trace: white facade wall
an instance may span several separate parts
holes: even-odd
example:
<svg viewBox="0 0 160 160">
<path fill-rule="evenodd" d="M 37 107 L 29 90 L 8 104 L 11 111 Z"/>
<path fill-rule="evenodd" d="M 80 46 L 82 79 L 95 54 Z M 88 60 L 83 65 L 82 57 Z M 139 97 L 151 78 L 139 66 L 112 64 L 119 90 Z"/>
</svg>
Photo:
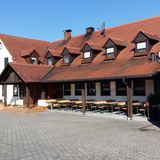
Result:
<svg viewBox="0 0 160 160">
<path fill-rule="evenodd" d="M 96 82 L 96 96 L 87 96 L 88 101 L 89 100 L 91 99 L 98 100 L 110 100 L 123 101 L 127 101 L 127 96 L 116 96 L 116 83 L 115 81 L 111 81 L 110 83 L 111 91 L 111 95 L 109 96 L 101 96 L 101 89 L 100 82 Z M 147 101 L 146 100 L 147 98 L 150 94 L 154 94 L 154 81 L 152 80 L 145 80 L 146 90 L 146 96 L 133 96 L 133 100 L 137 100 L 141 102 Z M 80 96 L 76 96 L 75 93 L 75 88 L 74 84 L 71 84 L 71 96 L 65 96 L 62 98 L 67 99 L 82 99 L 82 97 Z"/>
<path fill-rule="evenodd" d="M 2 48 L 0 50 L 0 73 L 3 71 L 5 63 L 4 65 L 4 58 L 8 58 L 9 63 L 10 62 L 13 62 L 12 57 L 8 50 L 1 39 L 0 40 L 1 45 L 2 43 Z M 7 85 L 7 104 L 10 105 L 23 105 L 23 101 L 18 97 L 20 96 L 14 97 L 13 96 L 13 85 Z M 3 102 L 4 98 L 2 95 L 2 85 L 0 85 L 0 100 L 2 100 Z"/>
</svg>

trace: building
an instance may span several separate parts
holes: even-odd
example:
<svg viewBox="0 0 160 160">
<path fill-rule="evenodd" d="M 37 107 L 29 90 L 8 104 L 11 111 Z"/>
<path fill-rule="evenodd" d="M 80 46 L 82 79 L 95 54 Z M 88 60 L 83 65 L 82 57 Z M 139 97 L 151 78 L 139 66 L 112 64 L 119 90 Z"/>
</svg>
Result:
<svg viewBox="0 0 160 160">
<path fill-rule="evenodd" d="M 53 42 L 42 41 L 0 34 L 0 60 L 1 66 L 0 71 L 2 71 L 0 78 L 2 92 L 0 96 L 5 105 L 24 105 L 28 107 L 34 105 L 45 106 L 45 99 L 59 98 L 72 99 L 82 99 L 82 94 L 81 90 L 84 90 L 87 99 L 104 100 L 121 100 L 128 101 L 128 105 L 131 107 L 132 100 L 145 101 L 149 95 L 160 91 L 159 79 L 160 61 L 160 28 L 160 16 L 151 18 L 111 28 L 107 28 L 103 30 L 95 31 L 93 27 L 86 28 L 86 33 L 82 35 L 72 37 L 72 29 L 65 30 L 64 35 L 64 39 Z"/>
</svg>

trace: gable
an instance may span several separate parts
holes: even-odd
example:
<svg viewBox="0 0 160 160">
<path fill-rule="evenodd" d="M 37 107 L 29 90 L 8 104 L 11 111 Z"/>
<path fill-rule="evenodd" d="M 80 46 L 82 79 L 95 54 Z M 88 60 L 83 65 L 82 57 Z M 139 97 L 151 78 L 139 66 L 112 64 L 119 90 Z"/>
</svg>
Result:
<svg viewBox="0 0 160 160">
<path fill-rule="evenodd" d="M 86 43 L 82 49 L 83 52 L 86 52 L 91 50 L 91 47 Z"/>
<path fill-rule="evenodd" d="M 137 42 L 141 42 L 149 40 L 148 39 L 141 31 L 136 37 L 134 41 L 137 43 Z"/>
</svg>

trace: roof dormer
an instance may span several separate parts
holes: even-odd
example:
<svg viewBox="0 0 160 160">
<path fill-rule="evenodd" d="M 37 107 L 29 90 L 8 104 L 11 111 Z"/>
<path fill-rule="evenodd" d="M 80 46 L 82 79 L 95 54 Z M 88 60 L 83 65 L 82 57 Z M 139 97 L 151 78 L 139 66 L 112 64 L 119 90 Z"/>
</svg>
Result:
<svg viewBox="0 0 160 160">
<path fill-rule="evenodd" d="M 38 58 L 39 58 L 39 53 L 34 49 L 29 49 L 27 50 L 22 50 L 21 55 L 21 57 L 23 57 L 27 63 L 35 64 L 39 64 L 40 62 Z"/>
<path fill-rule="evenodd" d="M 142 31 L 139 31 L 135 38 L 132 40 L 133 41 L 131 42 L 135 44 L 135 48 L 133 49 L 134 51 L 134 56 L 141 56 L 148 55 L 148 54 L 153 46 L 154 45 L 158 42 L 159 42 L 159 38 L 156 35 Z"/>
<path fill-rule="evenodd" d="M 80 55 L 80 51 L 79 48 L 65 46 L 61 54 L 63 57 L 63 65 L 67 65 L 71 64 L 74 59 L 78 56 Z"/>
<path fill-rule="evenodd" d="M 126 41 L 118 39 L 112 38 L 108 38 L 103 47 L 105 51 L 104 50 L 105 60 L 114 60 L 122 50 L 126 47 L 127 47 L 127 45 Z"/>
<path fill-rule="evenodd" d="M 55 65 L 57 62 L 58 61 L 63 57 L 59 54 L 62 54 L 58 51 L 54 50 L 48 50 L 44 58 L 45 58 L 45 64 L 50 65 Z"/>
<path fill-rule="evenodd" d="M 83 54 L 82 64 L 83 63 L 87 63 L 92 62 L 92 61 L 96 56 L 96 55 L 102 51 L 101 47 L 98 45 L 92 42 L 86 42 L 83 46 L 81 50 L 81 51 Z"/>
</svg>

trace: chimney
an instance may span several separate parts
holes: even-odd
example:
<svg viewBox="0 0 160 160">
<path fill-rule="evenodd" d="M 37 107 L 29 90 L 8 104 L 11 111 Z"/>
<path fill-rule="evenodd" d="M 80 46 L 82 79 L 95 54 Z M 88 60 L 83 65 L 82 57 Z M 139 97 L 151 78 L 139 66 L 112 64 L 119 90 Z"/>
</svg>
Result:
<svg viewBox="0 0 160 160">
<path fill-rule="evenodd" d="M 64 31 L 64 40 L 68 41 L 71 37 L 71 34 L 72 30 L 70 29 L 68 29 Z"/>
<path fill-rule="evenodd" d="M 86 35 L 91 35 L 94 31 L 94 27 L 90 27 L 86 28 Z"/>
</svg>

